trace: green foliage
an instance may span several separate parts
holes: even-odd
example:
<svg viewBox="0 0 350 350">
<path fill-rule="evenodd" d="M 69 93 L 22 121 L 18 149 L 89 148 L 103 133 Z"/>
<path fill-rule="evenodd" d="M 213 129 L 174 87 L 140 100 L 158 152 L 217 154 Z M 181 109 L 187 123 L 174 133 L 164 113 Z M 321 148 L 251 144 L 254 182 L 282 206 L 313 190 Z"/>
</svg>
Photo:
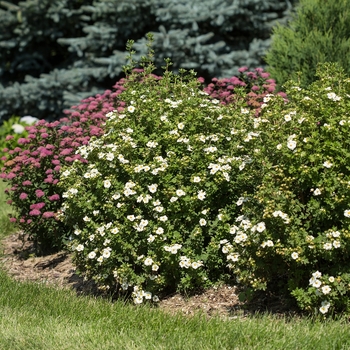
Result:
<svg viewBox="0 0 350 350">
<path fill-rule="evenodd" d="M 252 163 L 241 170 L 247 178 L 253 176 L 260 185 L 245 193 L 241 193 L 241 200 L 237 203 L 241 208 L 240 216 L 229 221 L 234 237 L 226 245 L 227 258 L 233 271 L 239 278 L 241 283 L 256 290 L 272 290 L 277 293 L 287 295 L 291 293 L 297 300 L 301 308 L 313 312 L 350 311 L 348 301 L 349 296 L 350 212 L 350 144 L 349 137 L 350 117 L 349 113 L 350 101 L 350 78 L 344 78 L 344 71 L 333 64 L 319 65 L 317 72 L 319 79 L 308 88 L 303 90 L 293 82 L 287 84 L 287 101 L 276 95 L 267 96 L 260 117 L 246 124 L 247 130 L 254 130 L 260 136 L 245 143 L 245 150 L 252 158 Z"/>
<path fill-rule="evenodd" d="M 349 59 L 350 51 L 350 0 L 344 0 L 336 1 L 328 0 L 301 0 L 299 5 L 297 6 L 296 13 L 291 21 L 285 26 L 279 25 L 274 29 L 273 33 L 271 46 L 267 53 L 266 60 L 269 66 L 269 71 L 278 84 L 283 84 L 290 79 L 300 80 L 300 86 L 304 87 L 316 80 L 316 68 L 318 63 L 333 62 L 339 63 L 348 75 L 350 72 L 350 63 Z"/>
<path fill-rule="evenodd" d="M 182 71 L 176 76 L 166 68 L 161 80 L 151 74 L 153 67 L 146 55 L 143 59 L 145 72 L 132 72 L 123 86 L 127 89 L 119 96 L 125 104 L 125 109 L 108 113 L 104 135 L 90 141 L 89 145 L 78 148 L 78 153 L 88 160 L 87 164 L 75 162 L 70 166 L 62 169 L 59 185 L 65 189 L 61 218 L 67 226 L 74 227 L 71 247 L 75 254 L 75 262 L 79 270 L 99 284 L 101 289 L 132 293 L 136 304 L 146 299 L 158 300 L 159 293 L 178 290 L 190 292 L 228 278 L 229 274 L 223 254 L 220 249 L 220 242 L 230 237 L 230 233 L 219 229 L 227 212 L 236 213 L 237 208 L 231 204 L 238 200 L 238 188 L 252 184 L 253 179 L 241 179 L 238 166 L 248 159 L 238 148 L 239 140 L 234 138 L 235 128 L 239 130 L 243 128 L 241 115 L 250 113 L 242 96 L 226 106 L 199 89 L 199 84 L 193 72 Z"/>
<path fill-rule="evenodd" d="M 26 126 L 30 125 L 30 123 L 24 121 L 19 117 L 13 116 L 8 120 L 3 122 L 3 123 L 0 127 L 0 155 L 1 159 L 0 161 L 0 165 L 2 165 L 5 159 L 8 150 L 14 149 L 18 144 L 19 138 L 27 137 L 28 133 L 25 129 Z M 34 123 L 34 118 L 33 121 Z"/>
</svg>

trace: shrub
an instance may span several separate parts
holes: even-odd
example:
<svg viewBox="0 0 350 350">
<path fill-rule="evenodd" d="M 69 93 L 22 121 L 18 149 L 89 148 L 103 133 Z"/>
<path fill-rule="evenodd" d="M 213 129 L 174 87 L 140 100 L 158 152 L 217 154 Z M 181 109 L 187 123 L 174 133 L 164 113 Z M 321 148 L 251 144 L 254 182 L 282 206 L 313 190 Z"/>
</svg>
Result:
<svg viewBox="0 0 350 350">
<path fill-rule="evenodd" d="M 247 178 L 253 176 L 259 185 L 249 191 L 240 193 L 241 198 L 236 205 L 241 209 L 238 217 L 231 216 L 226 222 L 231 227 L 232 237 L 224 246 L 230 268 L 242 284 L 250 288 L 253 292 L 259 290 L 268 290 L 284 296 L 293 295 L 302 309 L 323 314 L 339 311 L 349 312 L 350 254 L 350 151 L 349 131 L 350 123 L 350 79 L 344 77 L 344 71 L 335 65 L 329 64 L 319 66 L 317 73 L 318 80 L 306 89 L 300 88 L 294 81 L 287 85 L 288 102 L 275 95 L 266 96 L 260 117 L 254 120 L 246 120 L 246 130 L 254 130 L 259 136 L 250 140 L 245 145 L 245 149 L 252 162 L 243 169 L 241 175 Z M 217 230 L 226 230 L 224 225 Z M 255 170 L 250 166 L 255 164 Z"/>
<path fill-rule="evenodd" d="M 10 185 L 6 191 L 10 202 L 17 213 L 10 220 L 16 223 L 34 241 L 37 253 L 44 254 L 63 248 L 65 240 L 69 234 L 68 228 L 61 222 L 56 219 L 56 214 L 62 203 L 62 189 L 57 186 L 61 166 L 84 160 L 79 154 L 74 153 L 79 146 L 87 144 L 91 136 L 101 135 L 103 131 L 100 124 L 105 120 L 105 114 L 115 108 L 117 97 L 123 89 L 122 82 L 115 84 L 116 92 L 108 90 L 103 94 L 83 100 L 79 106 L 73 106 L 71 111 L 67 111 L 68 116 L 52 123 L 41 120 L 34 125 L 25 128 L 29 136 L 19 138 L 16 147 L 8 151 L 0 177 Z"/>
<path fill-rule="evenodd" d="M 283 84 L 290 79 L 300 79 L 299 86 L 305 87 L 317 79 L 316 74 L 316 68 L 318 63 L 330 62 L 337 62 L 344 68 L 346 73 L 350 73 L 349 55 L 350 53 L 350 0 L 341 0 L 337 1 L 325 0 L 301 0 L 297 8 L 293 19 L 286 25 L 277 25 L 273 31 L 271 47 L 267 50 L 266 61 L 269 67 L 268 70 L 276 80 L 278 84 Z"/>
<path fill-rule="evenodd" d="M 234 76 L 230 78 L 225 78 L 221 79 L 213 78 L 211 83 L 206 87 L 204 89 L 211 97 L 219 99 L 224 104 L 230 103 L 236 98 L 235 93 L 235 89 L 243 87 L 245 92 L 246 92 L 245 99 L 248 105 L 255 109 L 257 115 L 259 114 L 261 109 L 260 107 L 263 102 L 264 97 L 268 94 L 276 91 L 276 84 L 274 79 L 268 79 L 271 74 L 266 72 L 261 68 L 257 68 L 252 71 L 248 71 L 248 67 L 244 66 L 244 67 L 239 68 L 239 77 Z M 281 92 L 278 92 L 279 96 L 286 97 L 285 93 Z"/>
<path fill-rule="evenodd" d="M 183 71 L 177 76 L 166 69 L 161 80 L 151 74 L 154 65 L 147 65 L 144 72 L 135 71 L 126 79 L 125 90 L 119 97 L 125 103 L 125 109 L 108 113 L 103 135 L 90 141 L 89 145 L 80 147 L 77 153 L 89 163 L 74 162 L 71 166 L 62 168 L 59 185 L 64 189 L 61 221 L 74 229 L 71 245 L 78 270 L 88 278 L 96 281 L 103 290 L 132 293 L 136 304 L 148 299 L 158 300 L 159 294 L 176 290 L 189 292 L 229 278 L 226 259 L 219 247 L 230 237 L 229 231 L 218 230 L 227 215 L 237 214 L 236 202 L 242 186 L 252 186 L 253 178 L 241 179 L 239 168 L 250 160 L 234 134 L 243 128 L 241 115 L 247 115 L 243 120 L 252 118 L 244 100 L 244 91 L 236 90 L 241 96 L 228 105 L 222 105 L 219 100 L 211 98 L 199 88 L 199 84 L 193 73 Z M 250 133 L 249 137 L 256 137 L 256 133 Z"/>
</svg>

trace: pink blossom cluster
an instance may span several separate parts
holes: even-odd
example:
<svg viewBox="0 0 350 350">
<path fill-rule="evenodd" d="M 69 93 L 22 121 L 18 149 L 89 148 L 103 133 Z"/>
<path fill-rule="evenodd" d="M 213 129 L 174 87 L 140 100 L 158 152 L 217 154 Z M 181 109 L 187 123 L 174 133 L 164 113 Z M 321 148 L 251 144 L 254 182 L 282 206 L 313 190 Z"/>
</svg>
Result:
<svg viewBox="0 0 350 350">
<path fill-rule="evenodd" d="M 276 92 L 276 83 L 274 79 L 268 79 L 270 75 L 261 68 L 257 68 L 252 71 L 248 71 L 248 67 L 245 66 L 239 69 L 239 77 L 234 76 L 230 78 L 222 78 L 224 79 L 213 78 L 211 83 L 203 90 L 209 94 L 209 95 L 221 101 L 221 103 L 226 104 L 234 103 L 236 97 L 237 97 L 236 93 L 238 88 L 244 88 L 246 94 L 245 98 L 248 105 L 255 110 L 257 116 L 260 112 L 261 108 L 260 107 L 263 103 L 263 99 L 267 94 Z M 287 96 L 282 92 L 278 92 L 283 97 Z"/>
</svg>

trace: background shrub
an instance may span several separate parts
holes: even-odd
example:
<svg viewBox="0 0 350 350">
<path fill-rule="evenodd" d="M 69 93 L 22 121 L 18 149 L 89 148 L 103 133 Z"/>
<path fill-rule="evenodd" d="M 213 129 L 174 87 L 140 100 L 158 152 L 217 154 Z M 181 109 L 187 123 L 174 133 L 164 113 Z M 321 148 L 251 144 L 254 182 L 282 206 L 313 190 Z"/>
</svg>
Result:
<svg viewBox="0 0 350 350">
<path fill-rule="evenodd" d="M 277 25 L 273 30 L 271 47 L 267 50 L 266 61 L 269 67 L 268 70 L 276 80 L 278 84 L 284 84 L 287 80 L 292 79 L 299 81 L 300 86 L 305 87 L 317 79 L 316 74 L 316 68 L 318 63 L 333 62 L 337 62 L 342 66 L 348 75 L 350 72 L 350 63 L 349 59 L 350 53 L 350 0 L 341 0 L 336 2 L 329 0 L 301 0 L 296 9 L 296 13 L 291 21 L 286 25 Z"/>
<path fill-rule="evenodd" d="M 120 0 L 116 1 L 94 0 L 25 0 L 27 1 L 0 2 L 0 94 L 2 98 L 0 102 L 0 120 L 7 120 L 12 114 L 23 115 L 28 114 L 51 121 L 56 120 L 63 116 L 63 110 L 78 104 L 80 100 L 111 88 L 114 82 L 122 77 L 122 70 L 125 60 L 125 46 L 128 39 L 133 39 L 140 55 L 145 54 L 145 34 L 153 31 L 155 39 L 154 46 L 157 53 L 156 62 L 157 66 L 162 66 L 166 57 L 170 57 L 174 63 L 172 69 L 177 72 L 180 68 L 194 69 L 209 81 L 213 77 L 228 77 L 236 75 L 239 67 L 246 65 L 252 68 L 263 66 L 263 56 L 270 43 L 271 28 L 276 22 L 285 21 L 296 1 L 272 0 L 268 2 L 260 0 L 247 0 L 243 2 L 230 2 L 219 0 L 181 0 L 173 1 L 155 0 L 133 1 Z"/>
</svg>

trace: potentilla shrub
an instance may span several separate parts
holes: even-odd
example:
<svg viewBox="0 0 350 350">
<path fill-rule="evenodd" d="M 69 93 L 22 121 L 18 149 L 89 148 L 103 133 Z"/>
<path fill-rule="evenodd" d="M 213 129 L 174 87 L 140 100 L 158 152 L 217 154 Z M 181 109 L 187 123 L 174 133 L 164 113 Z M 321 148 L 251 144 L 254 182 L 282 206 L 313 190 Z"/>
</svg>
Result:
<svg viewBox="0 0 350 350">
<path fill-rule="evenodd" d="M 226 256 L 220 247 L 232 237 L 227 220 L 238 213 L 240 208 L 235 205 L 245 187 L 253 187 L 254 179 L 250 177 L 241 178 L 241 171 L 251 160 L 251 155 L 246 154 L 243 139 L 257 137 L 256 132 L 243 132 L 245 122 L 252 117 L 243 98 L 238 99 L 231 104 L 224 105 L 201 90 L 194 74 L 181 72 L 178 76 L 165 71 L 163 79 L 154 79 L 146 69 L 144 73 L 134 72 L 125 84 L 126 89 L 120 96 L 126 108 L 108 113 L 103 136 L 91 139 L 88 145 L 80 147 L 77 153 L 89 163 L 73 162 L 72 166 L 62 167 L 59 185 L 64 189 L 61 220 L 73 230 L 71 247 L 74 252 L 74 261 L 79 271 L 88 279 L 92 279 L 105 291 L 132 293 L 135 304 L 151 299 L 156 302 L 162 294 L 176 290 L 190 292 L 233 277 L 227 267 Z"/>
<path fill-rule="evenodd" d="M 236 203 L 240 213 L 226 221 L 231 227 L 232 237 L 223 246 L 230 269 L 238 278 L 241 284 L 248 287 L 253 291 L 266 290 L 285 296 L 293 295 L 301 309 L 322 314 L 329 314 L 340 311 L 349 312 L 350 280 L 350 141 L 350 79 L 345 77 L 342 70 L 331 64 L 319 66 L 317 73 L 319 79 L 307 88 L 301 89 L 295 82 L 289 83 L 287 90 L 288 103 L 282 98 L 272 94 L 266 97 L 260 117 L 246 123 L 246 130 L 253 131 L 260 136 L 247 140 L 245 147 L 247 154 L 253 161 L 241 170 L 246 178 L 253 176 L 260 182 L 251 192 L 241 193 L 240 198 Z M 255 169 L 260 169 L 259 174 L 250 168 L 250 164 L 255 164 Z"/>
<path fill-rule="evenodd" d="M 42 119 L 34 125 L 25 128 L 28 135 L 18 139 L 16 147 L 7 151 L 7 156 L 2 159 L 5 163 L 0 177 L 10 185 L 6 192 L 9 198 L 8 202 L 14 207 L 16 214 L 10 220 L 17 223 L 20 229 L 30 237 L 34 242 L 38 253 L 43 254 L 64 248 L 64 242 L 69 235 L 69 229 L 61 222 L 57 220 L 57 212 L 62 204 L 62 190 L 58 185 L 60 168 L 64 165 L 68 165 L 76 161 L 85 161 L 81 155 L 75 152 L 77 148 L 83 145 L 87 145 L 91 136 L 99 136 L 104 132 L 100 125 L 106 119 L 105 115 L 121 104 L 116 102 L 118 96 L 123 89 L 121 80 L 114 86 L 116 90 L 113 92 L 109 90 L 103 94 L 83 100 L 79 106 L 73 106 L 71 111 L 67 111 L 68 116 L 58 121 L 50 123 Z"/>
</svg>

